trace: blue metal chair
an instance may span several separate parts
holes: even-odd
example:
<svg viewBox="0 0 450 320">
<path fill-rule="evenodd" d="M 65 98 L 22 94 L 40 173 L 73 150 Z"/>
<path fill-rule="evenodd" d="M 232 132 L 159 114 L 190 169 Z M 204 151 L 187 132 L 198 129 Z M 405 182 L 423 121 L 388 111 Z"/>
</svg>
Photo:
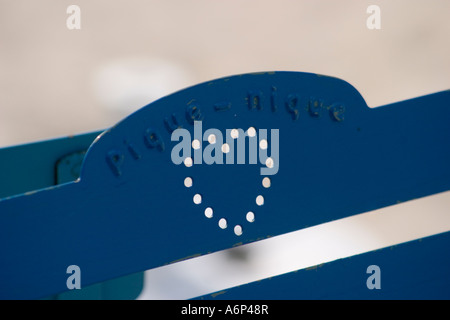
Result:
<svg viewBox="0 0 450 320">
<path fill-rule="evenodd" d="M 0 299 L 78 298 L 107 299 L 135 298 L 142 288 L 143 271 L 186 259 L 264 239 L 311 226 L 450 190 L 450 90 L 371 109 L 353 86 L 339 79 L 313 74 L 294 72 L 268 72 L 233 76 L 197 85 L 175 93 L 145 106 L 111 128 L 103 131 L 0 149 Z M 316 268 L 302 270 L 200 297 L 204 299 L 379 299 L 421 299 L 450 297 L 449 257 L 450 233 L 445 233 L 328 263 Z M 221 147 L 212 152 L 213 142 L 207 140 L 213 131 L 226 135 L 227 129 L 239 129 L 246 147 L 257 146 L 257 161 L 246 155 L 238 161 L 236 137 L 228 143 L 231 153 Z M 390 284 L 382 290 L 369 290 L 365 285 L 367 275 L 356 270 L 365 270 L 374 260 L 382 267 L 384 283 Z M 181 127 L 200 143 L 186 154 L 174 154 L 174 148 L 182 142 L 172 134 Z M 82 290 L 68 290 L 66 269 L 71 265 L 78 265 L 82 271 Z M 218 159 L 223 156 L 224 164 L 207 164 L 204 157 L 209 153 Z M 173 162 L 174 156 L 186 160 L 178 164 Z M 262 175 L 262 168 L 278 169 Z M 268 136 L 260 136 L 265 128 Z M 279 150 L 270 149 L 278 143 Z"/>
</svg>

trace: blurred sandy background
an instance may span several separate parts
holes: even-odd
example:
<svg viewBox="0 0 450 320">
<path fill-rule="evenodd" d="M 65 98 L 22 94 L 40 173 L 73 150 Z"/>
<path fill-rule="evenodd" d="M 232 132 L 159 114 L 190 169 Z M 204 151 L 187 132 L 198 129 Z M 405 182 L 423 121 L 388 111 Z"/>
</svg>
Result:
<svg viewBox="0 0 450 320">
<path fill-rule="evenodd" d="M 131 112 L 159 97 L 188 86 L 216 78 L 240 73 L 277 70 L 313 72 L 338 77 L 354 85 L 372 107 L 443 90 L 450 89 L 450 0 L 423 0 L 369 1 L 343 0 L 297 1 L 238 0 L 227 1 L 187 0 L 165 1 L 122 0 L 69 1 L 53 0 L 0 0 L 0 147 L 107 128 Z M 219 277 L 211 271 L 221 272 L 221 282 L 251 274 L 268 275 L 268 270 L 261 271 L 261 266 L 273 266 L 276 261 L 282 261 L 283 251 L 276 247 L 254 252 L 243 267 L 241 259 L 231 259 L 231 267 L 219 256 L 209 262 L 210 268 L 192 267 L 175 267 L 148 274 L 149 290 L 142 298 L 184 298 L 218 289 L 210 284 Z M 338 245 L 347 246 L 370 239 L 370 249 L 398 238 L 398 233 L 415 230 L 411 238 L 434 232 L 450 230 L 449 211 L 449 193 L 437 200 L 403 208 L 388 222 L 370 220 L 358 222 L 354 238 L 349 237 L 352 233 L 344 229 L 332 235 L 342 240 L 325 248 L 336 255 Z M 66 27 L 67 7 L 76 3 L 81 9 L 81 30 L 70 30 Z M 368 6 L 373 4 L 381 7 L 381 30 L 369 30 L 366 25 Z M 299 268 L 322 261 L 314 247 L 303 251 L 298 247 Z M 419 214 L 425 214 L 435 221 L 435 229 L 424 230 L 428 225 Z M 330 239 L 331 235 L 328 231 L 314 241 Z M 403 225 L 402 232 L 388 229 L 396 225 Z M 296 258 L 292 252 L 283 256 L 292 260 Z M 413 207 L 420 216 L 411 219 Z M 305 263 L 308 254 L 316 259 Z M 287 270 L 289 262 L 285 262 L 280 269 Z M 302 243 L 312 240 L 306 235 Z M 278 256 L 266 256 L 277 251 Z"/>
<path fill-rule="evenodd" d="M 450 4 L 449 0 L 357 1 L 353 0 L 285 1 L 254 1 L 242 0 L 222 1 L 192 0 L 160 1 L 128 0 L 65 1 L 55 0 L 0 0 L 0 146 L 4 146 L 105 128 L 113 125 L 125 115 L 158 97 L 197 83 L 228 75 L 255 71 L 282 70 L 314 72 L 342 78 L 356 87 L 371 107 L 450 88 Z M 81 9 L 81 30 L 69 30 L 66 26 L 66 7 L 76 3 Z M 381 9 L 381 30 L 370 30 L 366 27 L 367 7 L 376 3 Z"/>
</svg>

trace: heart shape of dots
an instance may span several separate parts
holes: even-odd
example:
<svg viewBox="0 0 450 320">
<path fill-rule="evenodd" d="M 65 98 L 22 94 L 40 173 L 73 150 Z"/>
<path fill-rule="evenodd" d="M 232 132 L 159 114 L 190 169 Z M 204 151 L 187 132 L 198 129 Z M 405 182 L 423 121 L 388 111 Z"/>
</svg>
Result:
<svg viewBox="0 0 450 320">
<path fill-rule="evenodd" d="M 205 208 L 203 213 L 206 218 L 211 219 L 215 215 L 214 209 L 210 206 Z M 184 186 L 189 189 L 195 184 L 194 177 L 188 176 L 184 180 Z M 218 227 L 222 229 L 228 229 L 228 222 L 225 217 L 221 217 L 218 221 Z M 200 205 L 204 200 L 200 193 L 195 193 L 192 199 L 195 205 Z M 248 223 L 253 223 L 255 220 L 255 213 L 252 211 L 247 211 L 245 218 Z M 271 187 L 271 179 L 268 177 L 264 177 L 261 182 L 262 186 L 267 189 Z M 236 224 L 233 229 L 236 236 L 241 236 L 243 233 L 242 225 Z M 257 195 L 255 199 L 257 206 L 263 206 L 265 200 L 262 195 Z M 186 167 L 188 168 L 193 166 L 193 159 L 190 157 L 186 157 L 183 162 Z M 262 139 L 259 144 L 259 148 L 264 150 L 268 148 L 268 140 Z M 256 137 L 256 130 L 251 126 L 247 131 L 247 135 L 250 137 Z M 192 148 L 195 150 L 200 148 L 201 144 L 199 140 L 192 140 Z M 228 153 L 230 149 L 228 143 L 222 143 L 221 149 L 223 153 Z M 230 130 L 232 139 L 237 139 L 239 134 L 237 129 Z M 208 142 L 212 144 L 216 143 L 216 137 L 212 134 L 208 136 Z M 269 157 L 266 161 L 265 165 L 269 168 L 273 166 L 273 160 Z"/>
</svg>

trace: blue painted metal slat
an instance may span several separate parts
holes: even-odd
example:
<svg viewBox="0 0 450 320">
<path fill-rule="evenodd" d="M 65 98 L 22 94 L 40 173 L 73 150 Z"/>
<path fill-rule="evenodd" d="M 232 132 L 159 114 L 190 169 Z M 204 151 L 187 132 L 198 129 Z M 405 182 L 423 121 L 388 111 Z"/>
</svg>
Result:
<svg viewBox="0 0 450 320">
<path fill-rule="evenodd" d="M 450 232 L 445 233 L 350 257 L 255 282 L 217 292 L 196 298 L 204 300 L 216 299 L 235 300 L 245 299 L 252 300 L 273 300 L 280 299 L 284 300 L 311 299 L 351 299 L 355 300 L 368 299 L 394 299 L 398 300 L 413 299 L 450 299 L 450 256 L 447 251 L 450 246 Z M 380 290 L 368 288 L 366 283 L 371 273 L 367 274 L 367 268 L 372 265 L 380 267 Z"/>
</svg>

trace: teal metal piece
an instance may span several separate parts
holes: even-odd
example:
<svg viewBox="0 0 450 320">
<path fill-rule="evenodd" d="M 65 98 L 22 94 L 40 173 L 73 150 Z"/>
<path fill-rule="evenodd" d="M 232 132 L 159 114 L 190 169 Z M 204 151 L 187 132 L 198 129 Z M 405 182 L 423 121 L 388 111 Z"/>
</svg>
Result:
<svg viewBox="0 0 450 320">
<path fill-rule="evenodd" d="M 76 181 L 80 176 L 82 163 L 84 159 L 87 149 L 66 155 L 60 159 L 56 163 L 56 184 L 61 184 Z"/>
<path fill-rule="evenodd" d="M 10 147 L 0 149 L 0 199 L 7 197 L 45 188 L 56 184 L 55 164 L 58 160 L 67 155 L 82 150 L 87 150 L 94 140 L 103 131 L 98 131 L 90 133 L 37 142 Z"/>
<path fill-rule="evenodd" d="M 173 94 L 148 105 L 101 134 L 89 148 L 83 161 L 79 180 L 51 187 L 48 181 L 40 183 L 40 190 L 0 199 L 0 298 L 15 299 L 35 299 L 67 291 L 67 266 L 78 265 L 82 271 L 82 287 L 205 254 L 440 192 L 450 190 L 450 90 L 373 109 L 368 108 L 360 94 L 349 84 L 339 79 L 298 72 L 272 72 L 235 76 L 197 85 Z M 234 128 L 240 128 L 249 135 L 245 140 L 248 146 L 257 139 L 257 147 L 265 140 L 277 172 L 266 177 L 260 169 L 270 166 L 267 161 L 251 163 L 249 154 L 243 164 L 206 164 L 197 162 L 199 155 L 214 144 L 204 132 L 214 128 L 217 137 Z M 198 140 L 200 147 L 192 149 L 193 166 L 174 162 L 172 152 L 180 142 L 171 134 L 180 127 Z M 75 145 L 59 153 L 57 159 L 85 149 Z M 446 253 L 448 241 L 437 241 L 436 249 Z M 4 164 L 15 165 L 14 158 L 1 158 Z M 262 182 L 264 177 L 271 179 L 269 189 Z M 215 151 L 223 160 L 227 157 L 219 149 Z M 19 154 L 8 150 L 0 153 L 6 155 Z M 254 219 L 247 218 L 248 211 L 254 212 Z M 278 140 L 279 153 L 272 148 Z M 62 149 L 64 139 L 55 144 Z M 52 142 L 40 145 L 49 149 Z M 263 128 L 270 133 L 266 136 L 262 135 Z M 251 128 L 255 129 L 255 136 L 249 134 Z M 13 191 L 25 192 L 20 186 Z M 419 255 L 427 253 L 419 247 Z M 416 271 L 426 266 L 418 264 Z M 183 153 L 185 164 L 190 164 Z"/>
</svg>

